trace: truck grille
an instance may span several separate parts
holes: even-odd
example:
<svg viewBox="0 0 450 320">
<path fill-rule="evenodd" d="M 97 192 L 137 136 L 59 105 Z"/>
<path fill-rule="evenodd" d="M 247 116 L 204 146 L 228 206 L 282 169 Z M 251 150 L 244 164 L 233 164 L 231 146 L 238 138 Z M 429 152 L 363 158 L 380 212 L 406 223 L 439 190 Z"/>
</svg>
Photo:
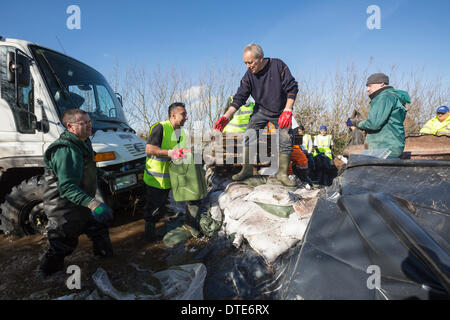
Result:
<svg viewBox="0 0 450 320">
<path fill-rule="evenodd" d="M 133 144 L 126 144 L 124 145 L 130 154 L 134 156 L 145 155 L 145 145 L 142 143 L 137 143 Z"/>
</svg>

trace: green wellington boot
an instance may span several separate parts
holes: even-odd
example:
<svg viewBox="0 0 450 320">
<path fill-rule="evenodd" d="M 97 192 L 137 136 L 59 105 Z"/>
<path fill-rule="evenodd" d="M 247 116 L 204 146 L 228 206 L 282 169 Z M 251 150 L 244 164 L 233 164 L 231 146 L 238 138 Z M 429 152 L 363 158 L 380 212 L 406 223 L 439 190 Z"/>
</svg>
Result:
<svg viewBox="0 0 450 320">
<path fill-rule="evenodd" d="M 295 187 L 296 183 L 288 178 L 287 171 L 288 173 L 290 158 L 290 154 L 281 154 L 280 152 L 279 157 L 279 165 L 277 177 L 277 180 L 281 182 L 284 186 L 291 187 Z"/>
<path fill-rule="evenodd" d="M 243 148 L 244 162 L 241 170 L 239 173 L 232 176 L 232 180 L 237 181 L 241 181 L 245 179 L 253 176 L 253 165 L 249 163 L 249 150 L 248 146 Z"/>
</svg>

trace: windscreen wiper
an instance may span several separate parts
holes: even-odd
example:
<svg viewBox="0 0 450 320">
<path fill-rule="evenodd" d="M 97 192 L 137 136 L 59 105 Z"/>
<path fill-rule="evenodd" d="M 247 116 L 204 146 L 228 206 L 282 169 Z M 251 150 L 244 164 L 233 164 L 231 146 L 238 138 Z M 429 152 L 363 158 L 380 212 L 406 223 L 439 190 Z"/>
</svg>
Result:
<svg viewBox="0 0 450 320">
<path fill-rule="evenodd" d="M 59 88 L 62 92 L 64 96 L 64 97 L 68 97 L 74 108 L 78 107 L 77 106 L 71 97 L 69 91 L 64 86 L 51 65 L 45 55 L 44 51 L 41 49 L 37 49 L 37 53 L 42 55 L 43 58 L 46 64 L 52 75 L 56 81 Z"/>
<path fill-rule="evenodd" d="M 108 122 L 123 124 L 125 125 L 134 132 L 135 132 L 133 128 L 131 127 L 126 123 L 118 120 L 108 119 L 95 119 L 95 121 Z"/>
</svg>

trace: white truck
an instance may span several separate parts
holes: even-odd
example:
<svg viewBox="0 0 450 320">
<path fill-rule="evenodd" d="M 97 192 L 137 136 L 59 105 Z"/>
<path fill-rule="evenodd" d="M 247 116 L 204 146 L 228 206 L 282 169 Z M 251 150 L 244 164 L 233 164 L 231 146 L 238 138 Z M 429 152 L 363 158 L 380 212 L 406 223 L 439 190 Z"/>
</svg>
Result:
<svg viewBox="0 0 450 320">
<path fill-rule="evenodd" d="M 108 182 L 99 179 L 97 197 L 114 208 L 135 206 L 143 193 L 142 175 L 145 167 L 145 143 L 128 124 L 123 109 L 121 96 L 113 91 L 104 77 L 91 67 L 66 55 L 27 41 L 0 37 L 0 229 L 4 234 L 20 236 L 45 232 L 47 220 L 42 204 L 44 163 L 43 158 L 44 151 L 64 130 L 61 119 L 65 109 L 80 108 L 88 113 L 93 123 L 93 134 L 91 138 L 96 157 L 97 166 L 114 174 Z"/>
</svg>

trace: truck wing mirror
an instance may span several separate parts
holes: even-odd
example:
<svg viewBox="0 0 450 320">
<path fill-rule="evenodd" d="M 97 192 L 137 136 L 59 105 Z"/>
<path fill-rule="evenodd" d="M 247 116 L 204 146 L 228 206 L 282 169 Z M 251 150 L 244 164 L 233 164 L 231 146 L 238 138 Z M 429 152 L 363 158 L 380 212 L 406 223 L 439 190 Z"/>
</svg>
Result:
<svg viewBox="0 0 450 320">
<path fill-rule="evenodd" d="M 121 94 L 116 92 L 115 94 L 119 101 L 122 106 L 123 106 L 123 99 Z"/>
<path fill-rule="evenodd" d="M 17 82 L 18 86 L 23 87 L 28 87 L 30 82 L 30 62 L 28 58 L 21 54 L 17 52 L 8 52 L 7 57 L 7 78 L 8 82 L 12 83 L 16 83 L 16 73 L 17 75 Z"/>
</svg>

